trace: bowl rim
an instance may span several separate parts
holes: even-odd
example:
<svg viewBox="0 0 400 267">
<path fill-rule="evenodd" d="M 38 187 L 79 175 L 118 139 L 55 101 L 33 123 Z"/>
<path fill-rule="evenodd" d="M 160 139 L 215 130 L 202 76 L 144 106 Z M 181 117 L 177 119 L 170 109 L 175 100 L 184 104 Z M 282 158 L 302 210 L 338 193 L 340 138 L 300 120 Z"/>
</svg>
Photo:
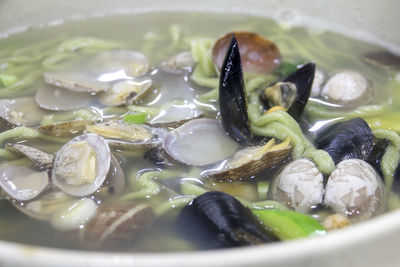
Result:
<svg viewBox="0 0 400 267">
<path fill-rule="evenodd" d="M 105 263 L 109 266 L 158 266 L 222 266 L 239 266 L 243 266 L 243 258 L 247 259 L 246 265 L 251 266 L 261 263 L 278 264 L 282 261 L 282 255 L 285 255 L 285 261 L 299 260 L 311 257 L 317 251 L 322 254 L 329 252 L 334 247 L 346 250 L 351 247 L 379 236 L 384 233 L 393 231 L 400 226 L 400 210 L 397 210 L 340 230 L 331 232 L 323 236 L 309 237 L 296 240 L 265 244 L 257 246 L 226 249 L 183 252 L 114 252 L 69 250 L 28 245 L 4 241 L 0 241 L 1 261 L 19 264 L 29 263 L 30 266 L 50 266 L 101 266 Z"/>
</svg>

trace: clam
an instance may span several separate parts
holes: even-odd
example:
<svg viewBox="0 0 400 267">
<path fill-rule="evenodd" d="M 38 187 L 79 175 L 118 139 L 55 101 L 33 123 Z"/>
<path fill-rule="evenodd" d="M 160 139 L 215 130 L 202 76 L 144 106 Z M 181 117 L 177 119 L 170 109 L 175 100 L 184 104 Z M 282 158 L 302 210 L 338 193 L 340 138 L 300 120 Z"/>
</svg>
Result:
<svg viewBox="0 0 400 267">
<path fill-rule="evenodd" d="M 224 132 L 217 120 L 209 119 L 194 119 L 186 123 L 166 134 L 162 142 L 162 148 L 170 157 L 186 165 L 201 166 L 212 164 L 220 161 L 233 155 L 238 150 L 238 145 L 230 138 Z"/>
<path fill-rule="evenodd" d="M 36 197 L 43 192 L 49 183 L 49 177 L 47 171 L 37 171 L 28 167 L 20 166 L 7 165 L 0 168 L 0 185 L 3 190 L 12 198 L 16 200 L 23 201 L 31 200 Z"/>
<path fill-rule="evenodd" d="M 94 76 L 89 75 L 86 73 L 79 71 L 57 71 L 55 72 L 47 72 L 43 74 L 46 83 L 54 86 L 64 88 L 69 90 L 78 92 L 97 93 L 109 90 L 111 88 L 111 84 L 108 82 L 104 82 L 100 81 Z"/>
<path fill-rule="evenodd" d="M 37 104 L 33 98 L 25 97 L 24 98 L 8 99 L 0 99 L 0 118 L 4 120 L 8 123 L 12 125 L 17 125 L 17 126 L 21 125 L 26 126 L 35 126 L 39 124 L 43 116 L 47 114 L 47 112 L 40 108 Z"/>
<path fill-rule="evenodd" d="M 314 78 L 312 85 L 310 96 L 313 97 L 319 97 L 322 89 L 323 84 L 325 80 L 325 75 L 323 71 L 319 69 L 315 69 L 315 73 Z"/>
<path fill-rule="evenodd" d="M 92 125 L 88 125 L 86 128 L 87 132 L 94 133 L 99 135 L 107 139 L 107 142 L 111 147 L 119 149 L 149 149 L 154 147 L 160 144 L 162 140 L 166 133 L 165 129 L 152 127 L 145 125 L 133 124 L 129 124 L 121 120 L 112 120 L 105 122 L 99 123 Z"/>
<path fill-rule="evenodd" d="M 51 215 L 50 222 L 53 227 L 58 230 L 65 231 L 78 230 L 82 228 L 96 213 L 97 209 L 97 204 L 93 199 L 89 198 L 81 198 L 83 199 L 69 201 L 60 207 Z"/>
<path fill-rule="evenodd" d="M 321 92 L 321 96 L 329 101 L 340 104 L 347 105 L 358 103 L 363 100 L 368 98 L 371 94 L 370 84 L 366 78 L 358 72 L 352 71 L 338 72 L 329 79 L 324 86 Z"/>
<path fill-rule="evenodd" d="M 284 80 L 266 88 L 261 94 L 260 97 L 263 102 L 266 109 L 276 106 L 280 106 L 286 109 L 291 116 L 297 120 L 299 120 L 310 96 L 311 90 L 313 83 L 315 71 L 315 64 L 311 63 L 308 63 L 291 74 Z"/>
<path fill-rule="evenodd" d="M 38 127 L 39 131 L 45 134 L 58 136 L 71 135 L 75 134 L 82 131 L 89 125 L 95 124 L 97 120 L 93 119 L 90 119 L 86 120 L 79 120 L 69 121 L 57 122 L 45 125 Z"/>
<path fill-rule="evenodd" d="M 343 160 L 353 158 L 367 160 L 373 148 L 373 135 L 371 130 L 367 123 L 361 118 L 356 118 L 346 121 L 337 123 L 321 131 L 316 137 L 315 142 L 318 148 L 326 151 L 332 158 L 336 165 Z"/>
<path fill-rule="evenodd" d="M 311 160 L 305 158 L 301 158 L 293 161 L 286 165 L 276 178 L 270 190 L 270 194 L 273 199 L 282 202 L 287 206 L 301 212 L 306 212 L 312 208 L 312 207 L 322 203 L 324 191 L 323 176 L 316 166 Z"/>
<path fill-rule="evenodd" d="M 24 214 L 35 219 L 44 221 L 49 220 L 54 213 L 65 205 L 69 203 L 74 200 L 72 197 L 59 190 L 53 186 L 49 184 L 49 188 L 35 198 L 29 201 L 12 201 L 11 203 Z"/>
<path fill-rule="evenodd" d="M 239 51 L 238 42 L 235 37 L 235 35 L 233 35 L 229 46 L 227 50 L 225 59 L 222 66 L 220 78 L 219 91 L 219 98 L 220 112 L 222 119 L 222 124 L 225 130 L 233 139 L 241 144 L 246 145 L 253 143 L 254 137 L 250 130 L 250 123 L 247 111 L 247 103 L 240 55 Z"/>
<path fill-rule="evenodd" d="M 154 220 L 154 215 L 152 210 L 148 205 L 140 204 L 115 203 L 113 204 L 103 204 L 99 207 L 96 215 L 88 221 L 80 234 L 81 239 L 84 244 L 89 247 L 110 247 L 128 243 L 134 239 L 137 235 L 151 224 Z"/>
<path fill-rule="evenodd" d="M 101 104 L 107 106 L 112 106 L 129 105 L 134 103 L 138 103 L 149 91 L 152 85 L 152 81 L 148 79 L 141 81 L 129 80 L 125 80 L 115 83 L 111 88 L 111 89 L 104 93 L 99 99 Z"/>
<path fill-rule="evenodd" d="M 252 32 L 241 32 L 235 32 L 226 34 L 217 40 L 212 49 L 212 57 L 215 64 L 221 71 L 224 69 L 223 64 L 226 53 L 229 48 L 233 34 L 236 37 L 240 47 L 240 52 L 243 64 L 243 68 L 245 72 L 269 73 L 275 69 L 280 64 L 281 56 L 278 47 L 271 41 L 266 39 L 260 35 Z"/>
<path fill-rule="evenodd" d="M 363 58 L 364 60 L 365 61 L 369 63 L 380 67 L 387 68 L 399 69 L 400 67 L 400 57 L 397 55 L 390 52 L 386 50 L 382 50 L 380 51 L 376 51 L 365 54 Z"/>
<path fill-rule="evenodd" d="M 166 61 L 162 62 L 160 66 L 161 69 L 169 73 L 178 74 L 186 72 L 184 71 L 190 72 L 195 64 L 194 60 L 193 59 L 191 51 L 185 51 L 175 55 Z"/>
<path fill-rule="evenodd" d="M 245 178 L 253 176 L 261 171 L 275 166 L 289 157 L 292 150 L 288 140 L 276 145 L 274 139 L 272 139 L 264 145 L 253 146 L 239 151 L 225 164 L 223 168 L 216 171 L 206 172 L 204 176 L 222 179 L 234 179 Z"/>
<path fill-rule="evenodd" d="M 54 156 L 32 147 L 21 144 L 15 143 L 17 144 L 6 144 L 6 149 L 11 152 L 15 154 L 27 157 L 34 165 L 36 168 L 43 169 L 48 169 L 52 167 L 53 163 Z"/>
<path fill-rule="evenodd" d="M 202 248 L 225 248 L 249 245 L 256 245 L 269 242 L 275 239 L 264 225 L 262 225 L 252 212 L 233 197 L 223 192 L 214 191 L 205 193 L 194 199 L 191 204 L 184 207 L 178 216 L 176 223 L 177 228 L 181 235 L 194 242 Z"/>
<path fill-rule="evenodd" d="M 365 219 L 380 213 L 383 209 L 385 196 L 384 191 L 384 186 L 381 178 L 373 168 L 373 167 L 364 161 L 359 159 L 348 159 L 340 162 L 336 167 L 329 177 L 326 185 L 325 204 L 330 207 L 338 213 L 348 217 L 351 219 Z"/>
<path fill-rule="evenodd" d="M 129 77 L 137 77 L 145 75 L 149 71 L 150 65 L 149 61 L 145 55 L 139 52 L 130 50 L 112 50 L 102 52 L 95 56 L 93 58 L 89 63 L 89 71 L 97 75 L 100 75 L 99 79 L 101 79 L 101 75 L 114 74 L 114 73 L 123 72 L 124 76 Z"/>
<path fill-rule="evenodd" d="M 63 146 L 56 155 L 54 165 L 52 172 L 52 180 L 55 186 L 64 192 L 73 196 L 86 196 L 91 194 L 98 190 L 105 180 L 110 167 L 111 155 L 108 145 L 102 137 L 96 134 L 84 134 L 73 139 Z"/>
<path fill-rule="evenodd" d="M 35 96 L 35 100 L 38 105 L 42 108 L 47 110 L 58 111 L 64 111 L 77 109 L 87 107 L 94 100 L 94 96 L 87 93 L 81 92 L 76 92 L 55 87 L 47 86 L 45 85 L 37 90 Z"/>
</svg>

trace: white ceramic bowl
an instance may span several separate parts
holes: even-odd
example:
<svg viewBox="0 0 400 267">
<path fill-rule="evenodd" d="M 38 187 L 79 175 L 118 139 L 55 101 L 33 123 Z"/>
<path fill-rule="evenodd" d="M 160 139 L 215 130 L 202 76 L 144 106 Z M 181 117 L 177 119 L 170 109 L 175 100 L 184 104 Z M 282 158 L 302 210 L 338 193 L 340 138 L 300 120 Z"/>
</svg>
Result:
<svg viewBox="0 0 400 267">
<path fill-rule="evenodd" d="M 292 266 L 317 267 L 358 266 L 369 267 L 400 266 L 400 256 L 398 245 L 400 233 L 400 211 L 395 211 L 347 229 L 331 233 L 323 237 L 235 249 L 213 251 L 182 253 L 113 253 L 73 251 L 30 246 L 0 241 L 0 266 L 153 266 L 277 266 L 281 267 Z M 195 10 L 212 12 L 247 13 L 270 17 L 290 23 L 312 25 L 313 27 L 326 28 L 357 38 L 380 44 L 395 52 L 400 52 L 400 37 L 398 33 L 400 1 L 352 0 L 322 0 L 316 1 L 264 0 L 231 1 L 205 0 L 201 1 L 171 0 L 140 1 L 134 0 L 70 0 L 66 1 L 46 0 L 0 0 L 0 36 L 4 37 L 15 32 L 22 31 L 28 27 L 39 27 L 67 20 L 117 13 L 127 13 L 159 11 Z"/>
</svg>

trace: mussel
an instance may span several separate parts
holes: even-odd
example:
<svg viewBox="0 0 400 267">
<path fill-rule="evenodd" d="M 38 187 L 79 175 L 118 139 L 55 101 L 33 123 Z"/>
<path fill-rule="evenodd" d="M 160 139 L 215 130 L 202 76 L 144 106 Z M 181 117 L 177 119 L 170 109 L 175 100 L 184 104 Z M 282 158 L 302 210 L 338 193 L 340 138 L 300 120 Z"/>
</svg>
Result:
<svg viewBox="0 0 400 267">
<path fill-rule="evenodd" d="M 311 93 L 315 72 L 315 63 L 308 63 L 289 75 L 286 79 L 281 82 L 276 83 L 268 87 L 261 92 L 260 98 L 262 101 L 266 110 L 275 106 L 280 106 L 286 109 L 291 116 L 298 121 L 300 118 L 303 112 Z"/>
<path fill-rule="evenodd" d="M 326 151 L 332 158 L 336 164 L 345 159 L 355 158 L 358 159 L 367 160 L 373 148 L 373 135 L 371 130 L 367 123 L 361 118 L 355 118 L 347 121 L 340 122 L 330 126 L 320 132 L 317 136 L 315 142 L 318 148 Z"/>
<path fill-rule="evenodd" d="M 238 43 L 234 35 L 232 35 L 231 41 L 226 54 L 221 70 L 219 89 L 219 99 L 220 111 L 222 119 L 222 124 L 226 132 L 235 140 L 239 143 L 245 145 L 253 144 L 254 137 L 250 130 L 250 123 L 247 112 L 247 104 L 245 88 L 243 77 L 242 66 Z"/>
<path fill-rule="evenodd" d="M 205 193 L 194 199 L 192 203 L 184 207 L 178 217 L 176 223 L 178 231 L 186 238 L 193 241 L 201 248 L 225 248 L 249 245 L 257 245 L 275 240 L 275 238 L 269 231 L 248 208 L 244 207 L 240 202 L 233 197 L 223 192 L 214 191 Z"/>
</svg>

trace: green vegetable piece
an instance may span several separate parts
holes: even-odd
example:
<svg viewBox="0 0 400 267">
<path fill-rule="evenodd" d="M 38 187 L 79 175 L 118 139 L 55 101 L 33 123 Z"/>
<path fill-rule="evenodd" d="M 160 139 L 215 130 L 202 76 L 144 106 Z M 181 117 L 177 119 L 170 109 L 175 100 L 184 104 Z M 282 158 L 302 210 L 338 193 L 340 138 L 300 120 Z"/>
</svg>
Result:
<svg viewBox="0 0 400 267">
<path fill-rule="evenodd" d="M 146 122 L 147 120 L 147 115 L 143 113 L 137 113 L 135 114 L 130 114 L 124 115 L 123 120 L 128 123 L 131 124 L 142 124 Z"/>
<path fill-rule="evenodd" d="M 294 63 L 285 62 L 281 62 L 280 66 L 278 67 L 276 71 L 280 76 L 285 77 L 289 76 L 289 75 L 297 70 L 297 66 L 303 64 L 304 62 L 304 60 L 299 60 Z"/>
<path fill-rule="evenodd" d="M 268 226 L 277 237 L 282 240 L 288 240 L 311 236 L 316 236 L 325 234 L 326 230 L 321 224 L 311 217 L 307 215 L 293 211 L 289 210 L 253 209 L 253 213 L 267 226 Z"/>
<path fill-rule="evenodd" d="M 7 87 L 15 83 L 19 80 L 17 76 L 13 75 L 5 74 L 0 74 L 0 88 L 5 87 Z"/>
</svg>

